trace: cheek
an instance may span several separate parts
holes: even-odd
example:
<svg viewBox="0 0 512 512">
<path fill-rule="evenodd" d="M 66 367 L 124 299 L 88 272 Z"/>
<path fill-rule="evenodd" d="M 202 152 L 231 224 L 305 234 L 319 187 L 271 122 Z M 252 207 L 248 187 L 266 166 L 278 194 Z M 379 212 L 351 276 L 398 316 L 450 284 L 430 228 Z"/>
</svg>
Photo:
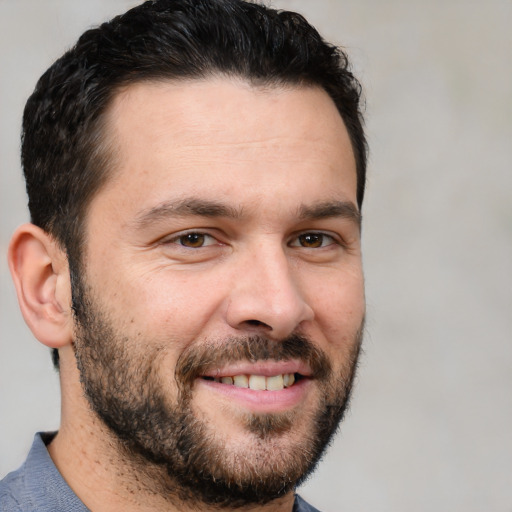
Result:
<svg viewBox="0 0 512 512">
<path fill-rule="evenodd" d="M 337 346 L 352 345 L 362 325 L 365 313 L 364 281 L 361 270 L 341 274 L 317 284 L 315 288 L 314 302 L 315 318 L 318 325 L 328 343 Z"/>
<path fill-rule="evenodd" d="M 180 272 L 167 275 L 163 272 L 144 279 L 130 283 L 129 287 L 124 286 L 123 308 L 133 317 L 132 323 L 136 325 L 150 337 L 175 342 L 184 346 L 200 336 L 207 330 L 207 325 L 215 319 L 223 299 L 224 294 L 217 280 L 208 279 L 208 276 Z"/>
</svg>

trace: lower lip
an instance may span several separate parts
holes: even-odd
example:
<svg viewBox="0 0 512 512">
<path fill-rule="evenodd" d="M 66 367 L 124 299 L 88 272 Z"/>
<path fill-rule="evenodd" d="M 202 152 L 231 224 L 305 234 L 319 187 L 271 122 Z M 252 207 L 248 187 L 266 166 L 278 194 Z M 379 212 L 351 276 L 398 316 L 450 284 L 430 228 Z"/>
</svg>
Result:
<svg viewBox="0 0 512 512">
<path fill-rule="evenodd" d="M 254 412 L 283 412 L 299 405 L 305 398 L 307 391 L 311 384 L 311 379 L 303 378 L 290 387 L 276 391 L 254 390 L 208 380 L 198 379 L 197 384 L 197 390 L 205 389 L 224 396 L 231 401 L 236 401 L 238 404 L 247 408 Z"/>
</svg>

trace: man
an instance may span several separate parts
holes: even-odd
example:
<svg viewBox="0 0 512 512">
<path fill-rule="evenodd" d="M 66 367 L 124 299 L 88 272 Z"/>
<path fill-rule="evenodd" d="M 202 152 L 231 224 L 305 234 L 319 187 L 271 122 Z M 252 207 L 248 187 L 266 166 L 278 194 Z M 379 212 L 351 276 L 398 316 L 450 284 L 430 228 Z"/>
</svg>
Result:
<svg viewBox="0 0 512 512">
<path fill-rule="evenodd" d="M 360 244 L 360 210 L 364 194 L 366 147 L 359 104 L 360 86 L 349 71 L 345 54 L 324 41 L 301 16 L 237 0 L 161 0 L 141 5 L 82 35 L 77 44 L 42 76 L 24 111 L 22 155 L 32 223 L 21 226 L 11 239 L 9 261 L 24 318 L 38 340 L 52 349 L 54 364 L 59 368 L 62 394 L 62 420 L 59 432 L 38 434 L 25 464 L 0 483 L 0 510 L 184 511 L 193 510 L 316 510 L 293 493 L 297 486 L 313 469 L 340 422 L 347 405 L 361 341 L 365 309 Z"/>
</svg>

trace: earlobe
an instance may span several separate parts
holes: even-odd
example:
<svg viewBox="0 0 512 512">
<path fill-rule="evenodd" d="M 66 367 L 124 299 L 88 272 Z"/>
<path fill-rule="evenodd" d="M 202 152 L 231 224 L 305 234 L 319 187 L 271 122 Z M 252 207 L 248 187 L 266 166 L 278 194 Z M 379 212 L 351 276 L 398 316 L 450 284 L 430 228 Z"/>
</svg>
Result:
<svg viewBox="0 0 512 512">
<path fill-rule="evenodd" d="M 11 240 L 8 253 L 9 266 L 16 289 L 21 311 L 26 322 L 36 338 L 42 343 L 53 348 L 61 348 L 70 343 L 72 338 L 71 291 L 68 264 L 66 254 L 49 234 L 33 224 L 24 224 L 17 229 Z"/>
</svg>

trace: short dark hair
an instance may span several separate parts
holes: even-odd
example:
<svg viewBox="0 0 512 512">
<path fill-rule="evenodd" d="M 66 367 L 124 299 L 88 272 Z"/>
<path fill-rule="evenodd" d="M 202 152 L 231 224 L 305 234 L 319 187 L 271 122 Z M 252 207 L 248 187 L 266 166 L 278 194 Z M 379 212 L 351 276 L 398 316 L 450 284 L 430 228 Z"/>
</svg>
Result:
<svg viewBox="0 0 512 512">
<path fill-rule="evenodd" d="M 59 59 L 43 74 L 25 107 L 22 136 L 22 158 L 32 222 L 51 234 L 67 252 L 71 271 L 78 271 L 84 238 L 83 224 L 90 201 L 107 178 L 112 152 L 105 140 L 104 113 L 115 95 L 123 86 L 142 81 L 169 79 L 173 80 L 201 78 L 218 75 L 239 77 L 257 85 L 291 85 L 320 86 L 330 95 L 344 121 L 352 144 L 357 169 L 357 200 L 360 208 L 364 197 L 367 152 L 360 102 L 361 88 L 351 71 L 346 54 L 339 48 L 325 42 L 314 28 L 298 13 L 270 9 L 260 4 L 238 0 L 155 0 L 146 2 L 83 34 L 75 45 Z"/>
</svg>

